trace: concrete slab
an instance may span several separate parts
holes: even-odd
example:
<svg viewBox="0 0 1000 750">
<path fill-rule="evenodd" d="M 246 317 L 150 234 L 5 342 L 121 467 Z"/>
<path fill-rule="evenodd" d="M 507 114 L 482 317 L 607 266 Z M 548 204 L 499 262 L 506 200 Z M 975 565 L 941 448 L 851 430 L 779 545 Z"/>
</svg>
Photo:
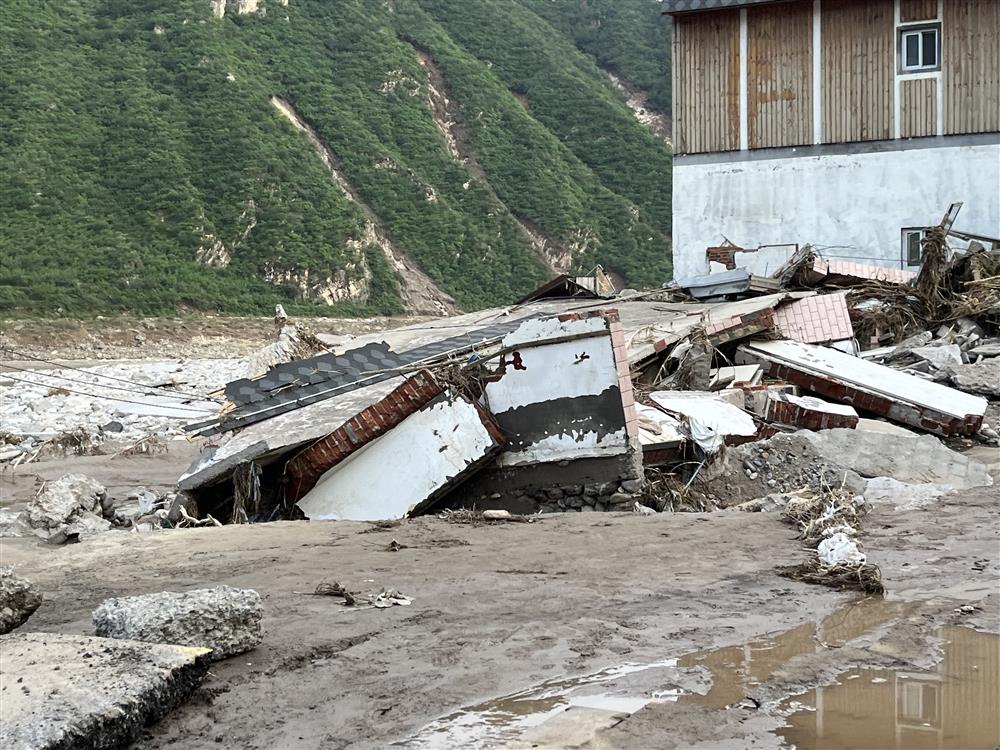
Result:
<svg viewBox="0 0 1000 750">
<path fill-rule="evenodd" d="M 136 739 L 144 727 L 157 721 L 186 698 L 207 673 L 209 649 L 155 644 L 82 636 L 41 633 L 16 633 L 0 637 L 3 667 L 0 673 L 0 747 L 22 750 L 83 750 L 121 747 Z"/>
<path fill-rule="evenodd" d="M 985 399 L 834 350 L 792 341 L 751 342 L 738 348 L 736 358 L 739 364 L 761 364 L 770 376 L 795 384 L 831 399 L 928 431 L 943 435 L 972 434 L 979 430 L 988 404 Z"/>
</svg>

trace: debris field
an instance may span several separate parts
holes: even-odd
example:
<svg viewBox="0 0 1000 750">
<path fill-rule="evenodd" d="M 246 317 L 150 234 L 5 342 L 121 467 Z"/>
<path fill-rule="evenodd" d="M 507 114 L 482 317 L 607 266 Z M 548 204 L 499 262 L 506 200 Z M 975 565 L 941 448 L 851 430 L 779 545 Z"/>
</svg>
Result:
<svg viewBox="0 0 1000 750">
<path fill-rule="evenodd" d="M 2 747 L 120 746 L 366 747 L 398 743 L 414 747 L 669 747 L 697 741 L 750 741 L 733 728 L 734 711 L 760 746 L 782 746 L 781 726 L 799 726 L 792 697 L 833 684 L 849 668 L 934 670 L 948 628 L 1000 633 L 1000 511 L 994 484 L 1000 465 L 1000 248 L 949 252 L 946 224 L 927 232 L 922 270 L 913 274 L 825 259 L 808 245 L 796 249 L 770 278 L 735 267 L 648 291 L 615 290 L 600 268 L 588 277 L 560 276 L 513 305 L 354 336 L 315 333 L 276 310 L 274 341 L 246 358 L 62 368 L 4 344 L 5 418 L 0 432 L 2 569 L 3 685 Z M 884 619 L 857 628 L 840 654 L 813 644 L 721 705 L 688 707 L 713 690 L 711 669 L 677 666 L 684 655 L 755 642 L 836 614 L 848 601 L 884 601 Z M 554 701 L 525 724 L 483 700 Z M 995 638 L 973 656 L 988 670 Z M 977 688 L 1000 695 L 1000 677 Z M 62 676 L 57 659 L 81 666 Z M 94 712 L 120 716 L 107 726 Z"/>
</svg>

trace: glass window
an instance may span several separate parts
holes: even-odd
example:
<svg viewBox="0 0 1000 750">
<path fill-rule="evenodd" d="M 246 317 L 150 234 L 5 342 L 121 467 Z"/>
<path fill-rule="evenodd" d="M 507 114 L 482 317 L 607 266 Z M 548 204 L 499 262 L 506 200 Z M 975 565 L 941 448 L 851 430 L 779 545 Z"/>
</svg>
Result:
<svg viewBox="0 0 1000 750">
<path fill-rule="evenodd" d="M 919 229 L 903 229 L 903 258 L 906 266 L 920 266 L 922 261 L 922 254 L 921 241 L 923 237 L 923 230 Z"/>
<path fill-rule="evenodd" d="M 936 70 L 940 67 L 940 25 L 936 24 L 932 26 L 906 27 L 899 30 L 899 45 L 900 65 L 901 73 Z"/>
<path fill-rule="evenodd" d="M 937 34 L 936 30 L 928 30 L 921 33 L 922 41 L 922 56 L 921 63 L 923 67 L 937 67 Z"/>
</svg>

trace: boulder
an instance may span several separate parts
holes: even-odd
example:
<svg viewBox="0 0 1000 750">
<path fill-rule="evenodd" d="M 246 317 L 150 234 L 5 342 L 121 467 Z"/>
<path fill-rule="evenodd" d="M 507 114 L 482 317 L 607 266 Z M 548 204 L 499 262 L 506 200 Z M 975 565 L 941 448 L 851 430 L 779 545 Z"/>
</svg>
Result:
<svg viewBox="0 0 1000 750">
<path fill-rule="evenodd" d="M 164 592 L 105 600 L 92 614 L 97 636 L 157 643 L 163 643 L 212 648 L 211 660 L 215 661 L 254 649 L 262 640 L 261 627 L 262 609 L 260 595 L 255 590 L 220 587 L 196 590 L 182 593 Z"/>
<path fill-rule="evenodd" d="M 16 575 L 12 567 L 2 567 L 0 571 L 0 634 L 6 634 L 23 624 L 42 603 L 42 596 L 31 582 Z"/>
</svg>

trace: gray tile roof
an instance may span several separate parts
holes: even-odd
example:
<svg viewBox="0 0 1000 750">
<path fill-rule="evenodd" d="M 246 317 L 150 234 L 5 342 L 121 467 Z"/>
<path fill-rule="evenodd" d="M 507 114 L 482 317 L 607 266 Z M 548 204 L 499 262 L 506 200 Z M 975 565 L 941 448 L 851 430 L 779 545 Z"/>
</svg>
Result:
<svg viewBox="0 0 1000 750">
<path fill-rule="evenodd" d="M 783 1 L 781 0 L 661 0 L 662 13 L 678 13 L 690 11 L 699 11 L 764 4 Z"/>
</svg>

